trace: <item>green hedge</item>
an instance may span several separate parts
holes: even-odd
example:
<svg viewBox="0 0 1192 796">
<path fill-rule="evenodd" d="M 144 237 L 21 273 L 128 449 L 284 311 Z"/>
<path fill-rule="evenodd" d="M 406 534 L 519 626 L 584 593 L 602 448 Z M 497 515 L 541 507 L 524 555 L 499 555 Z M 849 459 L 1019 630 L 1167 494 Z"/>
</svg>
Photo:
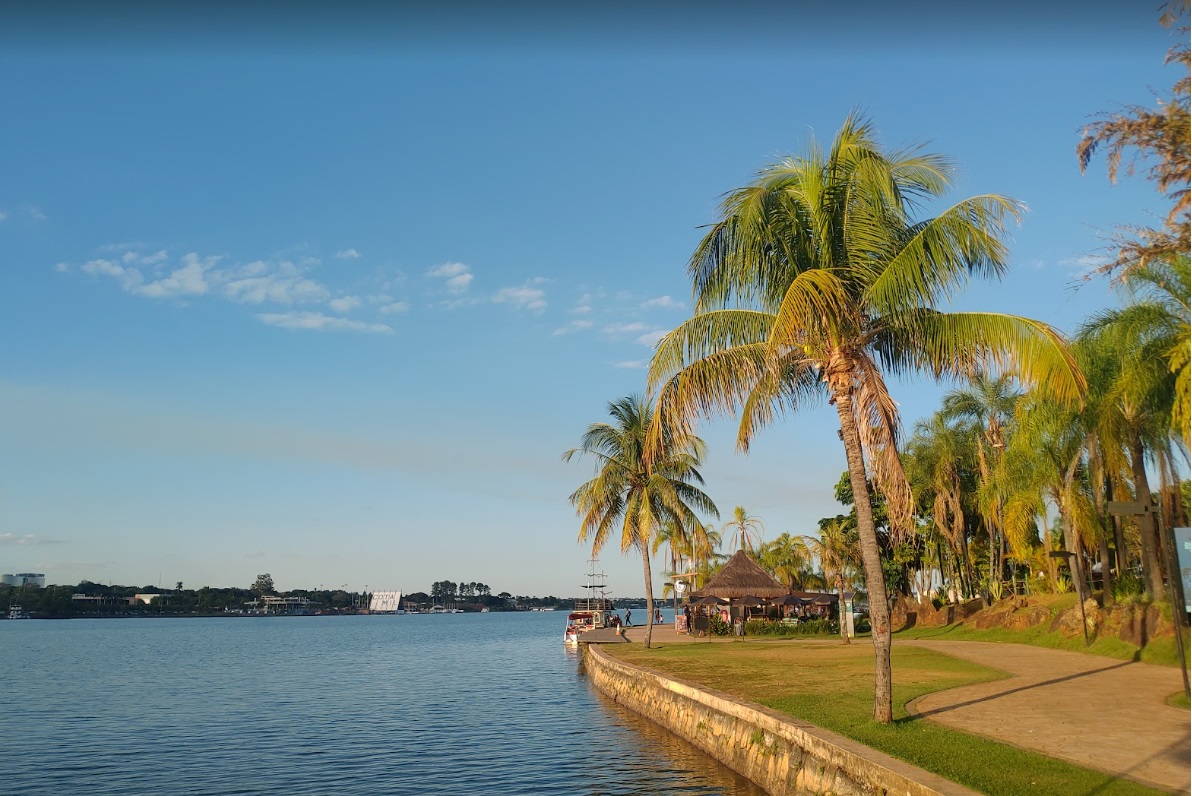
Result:
<svg viewBox="0 0 1192 796">
<path fill-rule="evenodd" d="M 780 622 L 765 620 L 749 620 L 745 626 L 745 635 L 750 636 L 770 636 L 774 637 L 839 634 L 839 626 L 837 621 L 830 619 L 815 619 L 803 621 L 798 624 L 788 624 Z"/>
</svg>

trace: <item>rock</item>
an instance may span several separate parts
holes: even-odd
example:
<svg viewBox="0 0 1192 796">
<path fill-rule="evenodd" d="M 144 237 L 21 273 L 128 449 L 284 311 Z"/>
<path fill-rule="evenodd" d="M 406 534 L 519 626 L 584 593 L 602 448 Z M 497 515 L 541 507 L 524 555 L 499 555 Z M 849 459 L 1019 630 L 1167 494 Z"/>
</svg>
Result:
<svg viewBox="0 0 1192 796">
<path fill-rule="evenodd" d="M 1148 639 L 1153 639 L 1159 637 L 1174 636 L 1174 630 L 1170 622 L 1164 617 L 1162 612 L 1158 606 L 1153 604 L 1147 607 L 1145 614 L 1145 622 Z"/>
<path fill-rule="evenodd" d="M 1080 605 L 1061 612 L 1056 616 L 1051 625 L 1051 630 L 1056 630 L 1065 636 L 1070 638 L 1084 634 L 1084 620 L 1082 616 Z"/>
<path fill-rule="evenodd" d="M 1085 621 L 1090 637 L 1094 636 L 1103 623 L 1103 614 L 1101 609 L 1096 600 L 1090 597 L 1084 603 Z"/>
<path fill-rule="evenodd" d="M 1122 607 L 1121 614 L 1121 627 L 1118 635 L 1121 640 L 1140 648 L 1146 645 L 1148 638 L 1144 616 L 1137 610 L 1138 606 L 1131 605 Z"/>
<path fill-rule="evenodd" d="M 1042 624 L 1051 617 L 1050 611 L 1044 606 L 1035 605 L 1021 610 L 1017 610 L 1007 616 L 1004 624 L 1007 629 L 1014 630 L 1022 630 Z"/>
</svg>

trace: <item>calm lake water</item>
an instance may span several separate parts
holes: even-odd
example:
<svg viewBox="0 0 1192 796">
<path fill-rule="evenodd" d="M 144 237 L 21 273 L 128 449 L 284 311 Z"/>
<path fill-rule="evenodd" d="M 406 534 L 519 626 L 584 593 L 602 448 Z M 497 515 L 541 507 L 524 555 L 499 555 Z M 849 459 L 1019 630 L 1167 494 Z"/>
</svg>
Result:
<svg viewBox="0 0 1192 796">
<path fill-rule="evenodd" d="M 29 794 L 345 794 L 722 794 L 762 796 L 761 791 L 691 746 L 597 694 L 582 676 L 577 655 L 561 644 L 564 612 L 394 616 L 0 621 L 0 714 L 4 719 L 0 774 L 3 792 Z"/>
</svg>

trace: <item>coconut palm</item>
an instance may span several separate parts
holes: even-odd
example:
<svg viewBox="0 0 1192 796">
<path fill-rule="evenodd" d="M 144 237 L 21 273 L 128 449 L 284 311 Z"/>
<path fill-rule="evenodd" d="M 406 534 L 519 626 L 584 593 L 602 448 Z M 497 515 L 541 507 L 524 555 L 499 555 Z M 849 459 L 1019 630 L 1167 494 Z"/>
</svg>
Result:
<svg viewBox="0 0 1192 796">
<path fill-rule="evenodd" d="M 835 585 L 838 596 L 840 631 L 843 643 L 850 643 L 844 616 L 845 604 L 843 594 L 846 583 L 851 585 L 857 568 L 860 564 L 861 558 L 859 540 L 849 527 L 849 523 L 839 517 L 820 522 L 820 537 L 805 537 L 807 546 L 813 556 L 819 560 L 826 583 Z M 874 602 L 874 595 L 870 594 L 870 602 Z"/>
<path fill-rule="evenodd" d="M 983 368 L 1009 372 L 1029 382 L 1046 382 L 1060 398 L 1077 400 L 1084 385 L 1060 335 L 1044 323 L 1019 317 L 986 313 L 945 313 L 938 310 L 973 276 L 999 276 L 1006 267 L 1005 224 L 1021 215 L 1018 202 L 992 194 L 966 199 L 925 221 L 912 218 L 919 202 L 944 194 L 954 172 L 946 159 L 914 149 L 882 153 L 870 122 L 852 114 L 826 151 L 813 143 L 806 155 L 791 158 L 764 170 L 752 184 L 730 193 L 723 203 L 723 219 L 713 224 L 691 258 L 695 315 L 661 340 L 651 365 L 650 384 L 659 390 L 659 414 L 668 424 L 684 430 L 698 417 L 741 410 L 737 448 L 746 452 L 754 433 L 782 412 L 799 409 L 822 396 L 835 406 L 855 498 L 875 649 L 875 720 L 888 723 L 892 719 L 889 614 L 867 478 L 885 494 L 895 531 L 909 535 L 913 528 L 910 492 L 898 460 L 899 416 L 884 375 L 925 372 L 938 376 L 967 377 Z"/>
<path fill-rule="evenodd" d="M 642 555 L 648 618 L 644 646 L 651 645 L 654 610 L 650 556 L 651 543 L 658 529 L 671 522 L 690 527 L 699 524 L 697 511 L 717 516 L 717 510 L 713 502 L 696 484 L 703 484 L 698 468 L 705 453 L 704 443 L 696 436 L 677 430 L 663 430 L 656 438 L 659 442 L 647 453 L 646 442 L 654 407 L 640 396 L 630 396 L 611 402 L 608 406 L 613 422 L 592 424 L 582 436 L 580 446 L 563 453 L 564 462 L 579 454 L 596 458 L 596 475 L 577 489 L 569 498 L 581 519 L 579 542 L 591 541 L 594 557 L 619 527 L 622 554 L 636 547 Z"/>
<path fill-rule="evenodd" d="M 760 518 L 749 514 L 743 506 L 735 506 L 732 520 L 723 525 L 721 529 L 722 533 L 730 533 L 732 539 L 737 542 L 737 548 L 751 553 L 760 543 L 762 534 L 765 530 L 764 524 Z"/>
</svg>

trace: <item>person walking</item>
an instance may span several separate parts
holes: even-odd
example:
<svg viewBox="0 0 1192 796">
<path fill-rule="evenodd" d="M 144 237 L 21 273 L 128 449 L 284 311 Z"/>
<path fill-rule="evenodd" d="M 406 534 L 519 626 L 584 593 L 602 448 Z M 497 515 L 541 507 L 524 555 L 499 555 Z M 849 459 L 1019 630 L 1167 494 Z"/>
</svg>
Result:
<svg viewBox="0 0 1192 796">
<path fill-rule="evenodd" d="M 625 614 L 625 621 L 624 623 L 626 627 L 632 626 L 631 619 L 631 610 L 627 606 Z"/>
</svg>

